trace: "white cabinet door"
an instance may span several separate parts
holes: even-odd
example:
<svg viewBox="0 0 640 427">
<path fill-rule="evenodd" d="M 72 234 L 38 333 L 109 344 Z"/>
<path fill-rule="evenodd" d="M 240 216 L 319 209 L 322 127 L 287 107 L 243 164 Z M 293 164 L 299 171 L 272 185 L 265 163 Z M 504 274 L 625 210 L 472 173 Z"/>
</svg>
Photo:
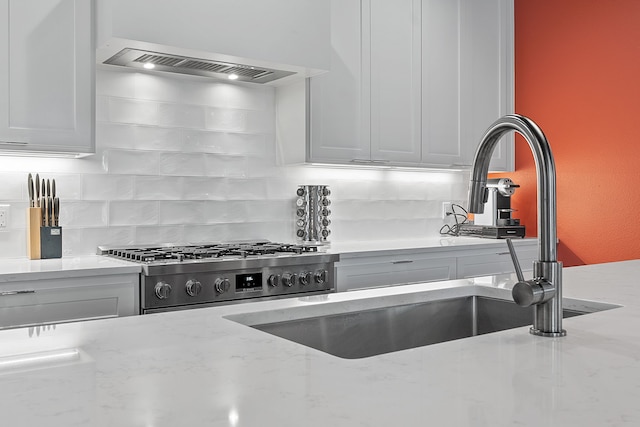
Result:
<svg viewBox="0 0 640 427">
<path fill-rule="evenodd" d="M 422 34 L 422 161 L 425 165 L 452 167 L 471 164 L 471 154 L 461 135 L 460 110 L 461 106 L 460 63 L 461 59 L 459 45 L 461 26 L 460 18 L 461 0 L 424 0 L 422 12 L 423 29 Z"/>
<path fill-rule="evenodd" d="M 390 164 L 407 163 L 420 164 L 420 0 L 405 0 L 394 2 L 379 0 L 333 0 L 332 5 L 332 45 L 333 51 L 331 69 L 328 74 L 311 78 L 309 119 L 310 127 L 307 161 L 355 164 Z"/>
<path fill-rule="evenodd" d="M 4 30 L 0 32 L 0 148 L 7 150 L 77 154 L 89 154 L 95 151 L 94 141 L 95 95 L 93 24 L 93 2 L 85 0 L 0 0 L 0 21 Z"/>
<path fill-rule="evenodd" d="M 16 282 L 1 284 L 0 289 L 0 329 L 5 328 L 37 325 L 135 315 L 139 313 L 139 274 L 122 274 L 118 275 Z"/>
<path fill-rule="evenodd" d="M 333 0 L 331 4 L 331 43 L 332 47 L 331 64 L 331 71 L 323 75 L 312 77 L 309 82 L 309 121 L 310 131 L 306 161 L 313 162 L 346 163 L 360 159 L 370 160 L 369 106 L 365 101 L 363 75 L 361 59 L 361 17 L 360 0 Z"/>
<path fill-rule="evenodd" d="M 364 81 L 368 83 L 370 104 L 371 159 L 399 163 L 419 163 L 421 156 L 421 107 L 420 103 L 421 85 L 421 0 L 367 0 L 362 2 L 363 44 L 362 54 Z"/>
<path fill-rule="evenodd" d="M 477 146 L 488 127 L 498 118 L 514 112 L 513 41 L 514 36 L 513 21 L 513 0 L 468 0 L 462 2 L 460 13 L 460 81 L 461 106 L 460 110 L 461 136 L 468 158 L 464 157 L 464 163 L 471 162 Z M 491 171 L 514 171 L 514 134 L 511 133 L 501 139 L 495 149 L 490 166 Z"/>
<path fill-rule="evenodd" d="M 487 128 L 499 117 L 513 112 L 513 0 L 424 0 L 423 5 L 423 52 L 422 130 L 423 138 L 423 164 L 432 166 L 457 167 L 470 166 L 478 144 Z M 493 172 L 513 170 L 513 135 L 507 135 L 500 143 L 494 153 L 490 168 Z"/>
</svg>

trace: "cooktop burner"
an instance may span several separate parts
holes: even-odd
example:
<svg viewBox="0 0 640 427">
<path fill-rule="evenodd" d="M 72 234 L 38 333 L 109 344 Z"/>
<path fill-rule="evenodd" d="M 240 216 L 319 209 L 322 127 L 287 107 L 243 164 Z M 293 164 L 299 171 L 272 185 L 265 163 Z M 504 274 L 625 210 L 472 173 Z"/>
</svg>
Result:
<svg viewBox="0 0 640 427">
<path fill-rule="evenodd" d="M 283 255 L 288 254 L 301 254 L 319 251 L 318 247 L 314 246 L 278 243 L 267 241 L 259 241 L 255 242 L 225 243 L 194 245 L 143 247 L 107 249 L 103 254 L 107 254 L 117 258 L 144 263 L 149 263 L 161 261 L 168 262 L 173 261 L 196 260 L 231 257 L 240 258 Z"/>
</svg>

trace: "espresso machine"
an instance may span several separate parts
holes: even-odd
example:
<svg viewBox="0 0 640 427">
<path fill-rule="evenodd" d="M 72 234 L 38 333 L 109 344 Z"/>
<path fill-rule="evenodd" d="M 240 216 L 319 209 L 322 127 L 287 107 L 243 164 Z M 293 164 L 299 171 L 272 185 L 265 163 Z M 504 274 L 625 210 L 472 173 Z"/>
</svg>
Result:
<svg viewBox="0 0 640 427">
<path fill-rule="evenodd" d="M 520 220 L 512 217 L 514 211 L 511 207 L 511 197 L 519 186 L 513 182 L 510 178 L 499 178 L 495 179 L 488 179 L 486 187 L 484 213 L 480 214 L 474 214 L 473 224 L 462 224 L 459 229 L 460 235 L 491 238 L 523 238 L 525 235 L 525 227 L 520 224 Z"/>
</svg>

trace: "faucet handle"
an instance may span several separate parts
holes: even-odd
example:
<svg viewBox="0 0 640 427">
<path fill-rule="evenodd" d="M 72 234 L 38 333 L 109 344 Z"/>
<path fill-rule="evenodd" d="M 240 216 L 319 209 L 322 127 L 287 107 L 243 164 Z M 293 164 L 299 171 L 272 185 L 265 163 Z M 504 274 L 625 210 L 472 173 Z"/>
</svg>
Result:
<svg viewBox="0 0 640 427">
<path fill-rule="evenodd" d="M 555 288 L 550 282 L 542 278 L 535 278 L 531 280 L 525 280 L 511 239 L 507 237 L 506 241 L 514 266 L 518 281 L 512 289 L 512 296 L 517 305 L 525 307 L 542 303 L 547 301 L 555 295 Z"/>
<path fill-rule="evenodd" d="M 519 282 L 523 282 L 525 281 L 519 261 L 512 242 L 510 238 L 507 238 L 506 241 L 511 258 L 514 265 L 515 271 Z"/>
</svg>

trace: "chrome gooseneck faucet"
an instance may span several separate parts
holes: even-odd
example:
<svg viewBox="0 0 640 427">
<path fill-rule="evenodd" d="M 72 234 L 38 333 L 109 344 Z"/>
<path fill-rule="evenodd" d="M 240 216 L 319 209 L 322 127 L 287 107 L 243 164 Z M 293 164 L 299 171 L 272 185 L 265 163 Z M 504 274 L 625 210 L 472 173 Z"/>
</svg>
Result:
<svg viewBox="0 0 640 427">
<path fill-rule="evenodd" d="M 505 134 L 515 131 L 524 137 L 533 153 L 537 170 L 538 218 L 538 260 L 533 263 L 534 278 L 525 281 L 510 241 L 506 240 L 518 275 L 518 281 L 512 290 L 513 299 L 517 304 L 525 307 L 535 305 L 533 320 L 533 325 L 530 330 L 531 334 L 548 337 L 566 336 L 566 331 L 562 329 L 562 263 L 557 261 L 556 177 L 555 164 L 547 139 L 540 128 L 529 118 L 519 115 L 506 115 L 493 123 L 485 133 L 477 149 L 472 168 L 469 195 L 469 213 L 483 213 L 488 194 L 486 186 L 488 169 L 492 154 L 497 143 Z"/>
</svg>

